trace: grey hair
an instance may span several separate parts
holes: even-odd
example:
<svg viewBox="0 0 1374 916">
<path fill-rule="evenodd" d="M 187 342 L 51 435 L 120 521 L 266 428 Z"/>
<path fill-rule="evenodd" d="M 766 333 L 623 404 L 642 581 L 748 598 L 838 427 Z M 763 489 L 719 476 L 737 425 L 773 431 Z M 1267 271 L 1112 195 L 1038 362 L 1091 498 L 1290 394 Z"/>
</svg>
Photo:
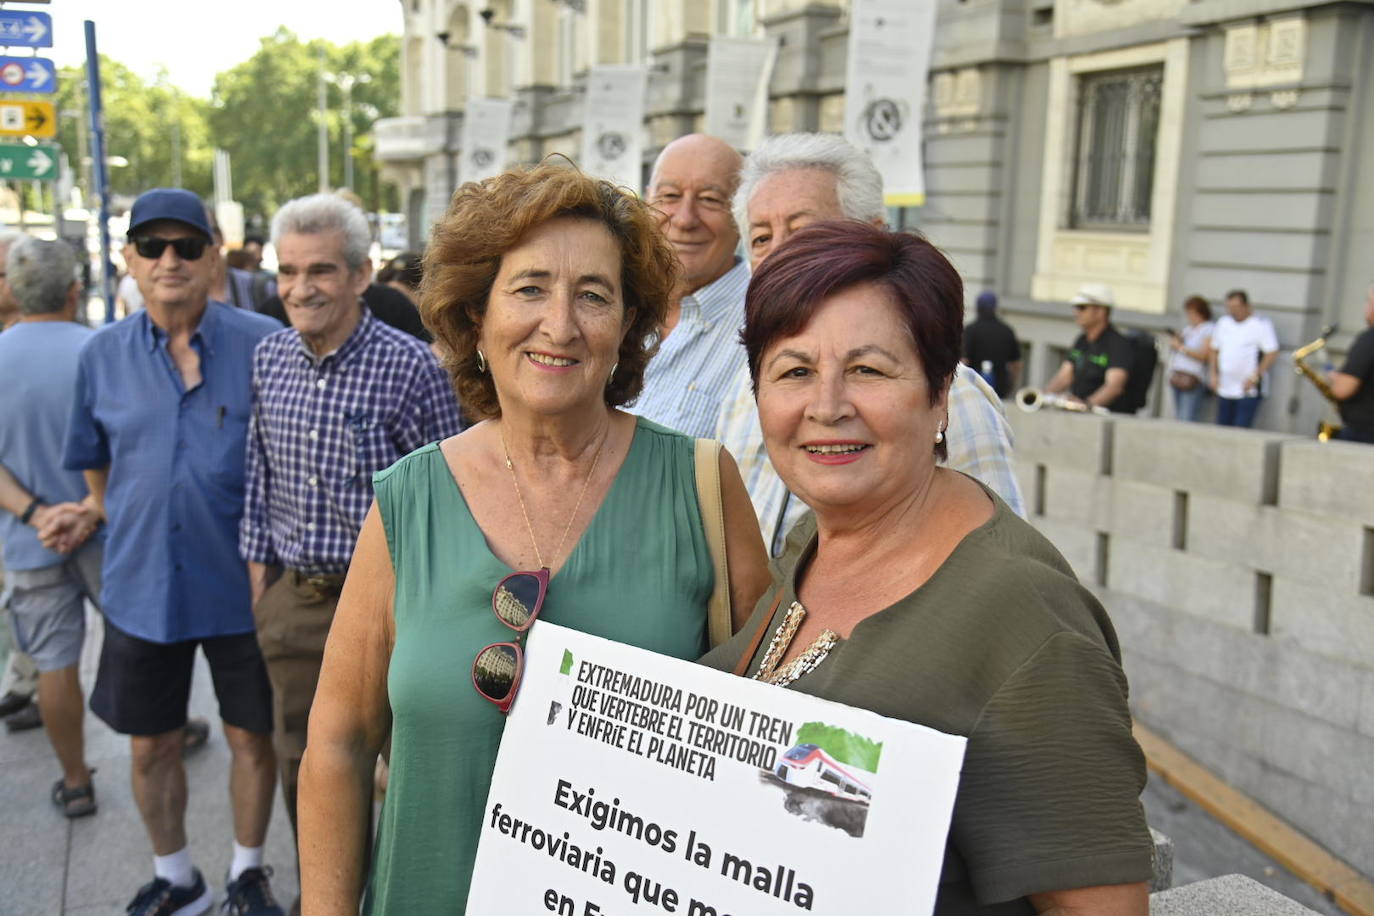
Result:
<svg viewBox="0 0 1374 916">
<path fill-rule="evenodd" d="M 9 287 L 23 315 L 43 315 L 61 311 L 66 303 L 67 294 L 76 280 L 76 260 L 70 246 L 62 241 L 51 241 L 25 236 L 12 244 L 8 254 L 6 269 Z"/>
<path fill-rule="evenodd" d="M 736 221 L 743 234 L 748 232 L 748 202 L 760 183 L 774 174 L 795 169 L 819 169 L 832 173 L 836 179 L 836 193 L 844 217 L 869 222 L 886 220 L 886 210 L 883 200 L 883 180 L 868 155 L 836 134 L 816 133 L 785 133 L 766 138 L 747 156 L 733 203 Z"/>
<path fill-rule="evenodd" d="M 334 194 L 318 193 L 289 201 L 278 210 L 272 222 L 271 238 L 275 247 L 286 234 L 313 234 L 338 230 L 344 238 L 344 260 L 351 272 L 360 269 L 367 261 L 371 238 L 366 216 L 357 206 Z"/>
<path fill-rule="evenodd" d="M 27 234 L 11 227 L 0 227 L 0 246 L 7 246 L 22 238 L 26 237 Z"/>
</svg>

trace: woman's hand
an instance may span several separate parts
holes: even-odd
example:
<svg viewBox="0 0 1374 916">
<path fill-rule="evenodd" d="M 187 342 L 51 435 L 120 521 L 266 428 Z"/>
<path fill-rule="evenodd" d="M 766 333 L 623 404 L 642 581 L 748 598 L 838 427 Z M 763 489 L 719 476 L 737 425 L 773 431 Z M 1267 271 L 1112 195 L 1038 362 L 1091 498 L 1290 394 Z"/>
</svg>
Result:
<svg viewBox="0 0 1374 916">
<path fill-rule="evenodd" d="M 1038 913 L 1054 916 L 1147 916 L 1149 909 L 1147 884 L 1143 883 L 1099 886 L 1056 891 L 1030 895 L 1029 900 Z"/>
<path fill-rule="evenodd" d="M 394 638 L 393 604 L 395 577 L 376 502 L 365 519 L 325 648 L 323 665 L 310 716 L 307 747 L 301 766 L 298 808 L 301 889 L 304 913 L 356 916 L 364 884 L 375 763 L 390 731 L 391 721 L 386 679 Z"/>
</svg>

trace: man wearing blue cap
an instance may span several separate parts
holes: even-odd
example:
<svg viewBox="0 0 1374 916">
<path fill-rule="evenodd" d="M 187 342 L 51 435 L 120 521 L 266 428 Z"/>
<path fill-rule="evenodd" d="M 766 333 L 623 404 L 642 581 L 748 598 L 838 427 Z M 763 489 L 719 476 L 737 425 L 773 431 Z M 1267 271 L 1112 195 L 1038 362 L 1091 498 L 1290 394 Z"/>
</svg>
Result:
<svg viewBox="0 0 1374 916">
<path fill-rule="evenodd" d="M 63 456 L 66 467 L 85 471 L 88 486 L 108 525 L 101 597 L 107 623 L 90 709 L 117 731 L 132 736 L 132 789 L 154 852 L 154 880 L 142 888 L 128 908 L 133 914 L 202 914 L 214 897 L 190 858 L 184 822 L 188 788 L 181 754 L 195 651 L 200 647 L 209 663 L 232 759 L 230 783 L 235 839 L 224 908 L 233 914 L 282 914 L 272 898 L 261 856 L 275 787 L 270 684 L 254 633 L 247 573 L 237 554 L 237 534 L 244 503 L 244 461 L 253 349 L 279 325 L 270 318 L 208 300 L 214 265 L 212 234 L 203 204 L 195 195 L 180 189 L 154 189 L 138 197 L 130 216 L 131 269 L 145 301 L 145 309 L 96 333 L 81 351 L 75 398 Z"/>
</svg>

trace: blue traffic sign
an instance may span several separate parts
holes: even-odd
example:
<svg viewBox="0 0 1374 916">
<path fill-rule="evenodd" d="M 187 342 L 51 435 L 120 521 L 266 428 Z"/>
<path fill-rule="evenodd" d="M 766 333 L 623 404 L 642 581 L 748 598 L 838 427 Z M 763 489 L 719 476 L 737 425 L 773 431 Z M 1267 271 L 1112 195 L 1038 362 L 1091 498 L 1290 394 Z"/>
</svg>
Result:
<svg viewBox="0 0 1374 916">
<path fill-rule="evenodd" d="M 55 93 L 57 89 L 56 68 L 50 59 L 38 57 L 22 57 L 0 56 L 0 91 L 6 91 L 48 94 Z"/>
<path fill-rule="evenodd" d="M 52 47 L 52 20 L 50 15 L 46 13 L 15 10 L 0 10 L 0 46 L 44 48 Z"/>
</svg>

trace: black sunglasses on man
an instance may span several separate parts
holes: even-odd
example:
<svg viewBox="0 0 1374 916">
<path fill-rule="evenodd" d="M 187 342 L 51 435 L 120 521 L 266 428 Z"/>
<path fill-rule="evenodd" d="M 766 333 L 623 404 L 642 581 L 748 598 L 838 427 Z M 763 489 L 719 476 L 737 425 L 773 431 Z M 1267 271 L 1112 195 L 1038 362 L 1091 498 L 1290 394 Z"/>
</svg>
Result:
<svg viewBox="0 0 1374 916">
<path fill-rule="evenodd" d="M 209 241 L 203 237 L 192 236 L 170 239 L 154 236 L 141 235 L 130 238 L 139 256 L 151 260 L 156 260 L 161 258 L 168 246 L 172 247 L 178 257 L 183 260 L 195 261 L 202 257 Z"/>
</svg>

